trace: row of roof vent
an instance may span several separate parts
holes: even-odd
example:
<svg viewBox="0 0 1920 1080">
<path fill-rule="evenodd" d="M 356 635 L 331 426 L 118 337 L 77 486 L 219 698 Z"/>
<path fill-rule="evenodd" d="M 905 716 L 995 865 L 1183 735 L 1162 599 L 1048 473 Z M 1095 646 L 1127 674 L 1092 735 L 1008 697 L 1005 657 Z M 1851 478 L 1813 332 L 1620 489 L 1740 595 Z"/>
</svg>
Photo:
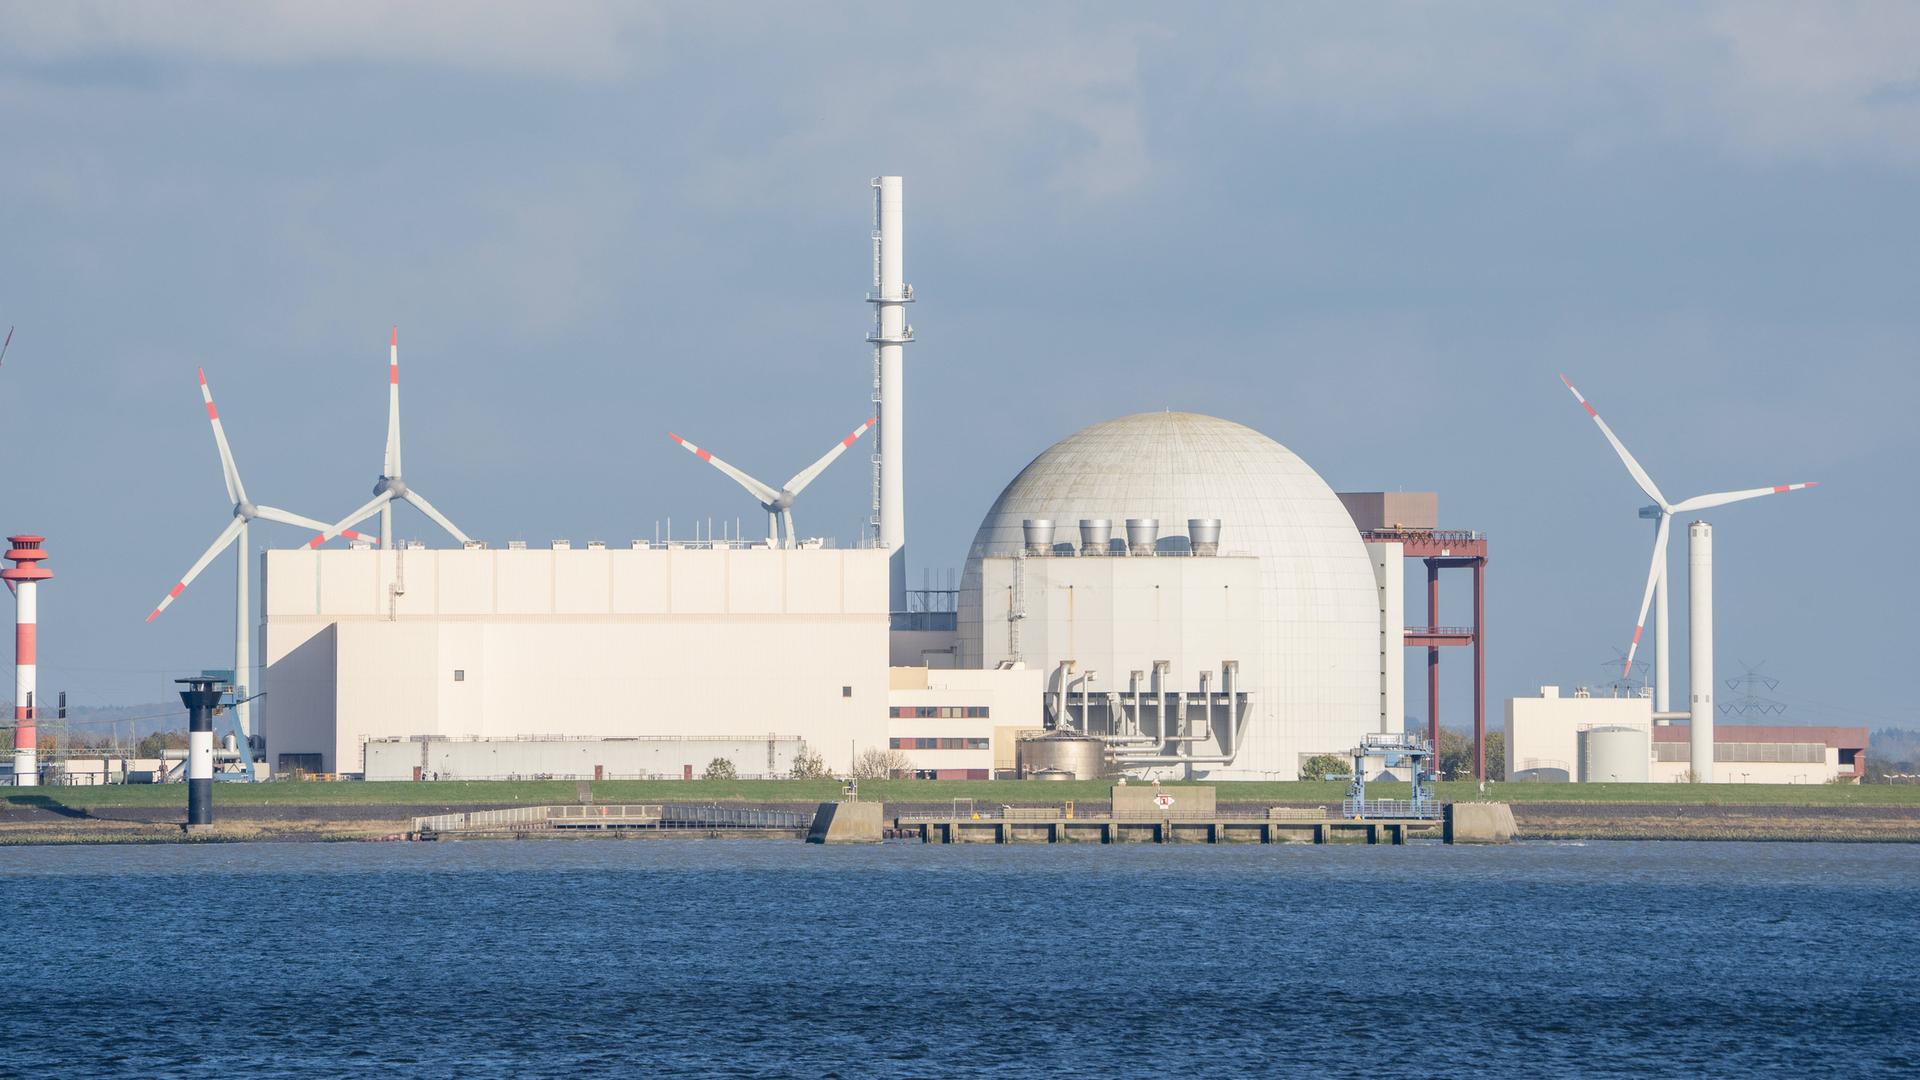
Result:
<svg viewBox="0 0 1920 1080">
<path fill-rule="evenodd" d="M 1125 519 L 1126 552 L 1131 555 L 1154 555 L 1158 551 L 1160 522 L 1156 518 Z M 1222 523 L 1218 518 L 1197 518 L 1187 520 L 1187 539 L 1191 554 L 1198 556 L 1217 556 Z M 1113 522 L 1109 519 L 1080 519 L 1079 526 L 1081 542 L 1077 552 L 1088 557 L 1111 554 Z M 1025 553 L 1031 556 L 1055 555 L 1055 523 L 1047 519 L 1025 519 L 1023 523 Z"/>
</svg>

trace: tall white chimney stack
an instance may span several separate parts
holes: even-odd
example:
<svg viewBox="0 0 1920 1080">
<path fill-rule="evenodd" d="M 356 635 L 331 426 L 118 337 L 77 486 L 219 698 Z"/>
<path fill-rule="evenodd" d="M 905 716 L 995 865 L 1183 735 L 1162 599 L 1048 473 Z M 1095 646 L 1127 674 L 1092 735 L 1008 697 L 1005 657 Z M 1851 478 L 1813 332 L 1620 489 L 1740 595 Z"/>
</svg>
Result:
<svg viewBox="0 0 1920 1080">
<path fill-rule="evenodd" d="M 1703 520 L 1689 525 L 1690 655 L 1690 761 L 1694 782 L 1714 783 L 1714 696 L 1712 591 L 1712 526 Z"/>
<path fill-rule="evenodd" d="M 904 281 L 904 239 L 902 217 L 902 179 L 897 176 L 882 176 L 870 181 L 875 190 L 874 263 L 874 287 L 867 300 L 875 306 L 875 327 L 867 339 L 875 345 L 874 399 L 878 406 L 879 427 L 874 486 L 874 521 L 879 545 L 890 550 L 890 611 L 906 611 L 906 581 L 904 507 L 904 391 L 903 348 L 914 336 L 906 320 L 904 305 L 913 301 L 913 289 Z"/>
</svg>

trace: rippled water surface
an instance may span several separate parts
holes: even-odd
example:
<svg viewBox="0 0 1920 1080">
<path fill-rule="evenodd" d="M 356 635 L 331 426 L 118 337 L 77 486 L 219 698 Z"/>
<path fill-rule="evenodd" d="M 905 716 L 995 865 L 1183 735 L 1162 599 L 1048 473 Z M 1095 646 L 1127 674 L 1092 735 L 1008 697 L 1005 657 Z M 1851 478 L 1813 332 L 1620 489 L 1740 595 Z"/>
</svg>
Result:
<svg viewBox="0 0 1920 1080">
<path fill-rule="evenodd" d="M 15 1075 L 845 1075 L 1545 1075 L 1566 1074 L 1857 1075 L 1920 1070 L 1920 846 L 1629 843 L 1491 848 L 886 846 L 824 849 L 787 841 L 539 841 L 424 844 L 280 844 L 0 850 L 0 899 L 10 932 L 0 1027 L 0 1074 Z"/>
</svg>

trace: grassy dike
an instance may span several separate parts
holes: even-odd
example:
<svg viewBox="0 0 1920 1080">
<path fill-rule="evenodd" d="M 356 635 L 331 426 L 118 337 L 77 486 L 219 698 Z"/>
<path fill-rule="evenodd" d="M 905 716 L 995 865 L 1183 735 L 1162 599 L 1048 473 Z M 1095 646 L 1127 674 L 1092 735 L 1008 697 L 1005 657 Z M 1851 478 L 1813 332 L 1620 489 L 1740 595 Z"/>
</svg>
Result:
<svg viewBox="0 0 1920 1080">
<path fill-rule="evenodd" d="M 1493 783 L 1483 797 L 1513 804 L 1524 836 L 1546 839 L 1739 839 L 1920 841 L 1920 786 L 1607 784 L 1591 785 Z M 202 839 L 367 839 L 393 835 L 414 815 L 457 809 L 578 802 L 581 785 L 576 781 L 366 782 L 281 781 L 263 784 L 221 783 L 215 789 L 218 825 Z M 115 785 L 95 787 L 8 789 L 0 797 L 0 843 L 160 842 L 181 840 L 186 797 L 184 785 Z M 1090 812 L 1107 808 L 1109 782 L 929 781 L 863 781 L 860 795 L 899 808 L 930 809 L 970 798 L 980 807 L 1074 803 Z M 800 806 L 840 797 L 839 781 L 682 781 L 599 781 L 589 786 L 598 803 L 707 802 Z M 1338 807 L 1345 785 L 1338 782 L 1223 782 L 1214 785 L 1220 804 L 1251 809 L 1271 805 Z M 1439 784 L 1443 802 L 1480 798 L 1478 784 L 1462 782 Z M 1370 796 L 1406 797 L 1406 784 L 1371 784 Z"/>
</svg>

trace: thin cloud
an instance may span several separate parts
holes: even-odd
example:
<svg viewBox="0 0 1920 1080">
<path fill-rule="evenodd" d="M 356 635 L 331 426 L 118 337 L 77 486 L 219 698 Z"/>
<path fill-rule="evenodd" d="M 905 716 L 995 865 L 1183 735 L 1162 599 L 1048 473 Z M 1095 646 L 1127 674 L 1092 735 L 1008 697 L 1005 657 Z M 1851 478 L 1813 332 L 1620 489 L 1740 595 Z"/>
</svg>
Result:
<svg viewBox="0 0 1920 1080">
<path fill-rule="evenodd" d="M 19 59 L 51 65 L 104 55 L 147 56 L 258 67 L 344 61 L 406 63 L 588 79 L 614 78 L 631 71 L 659 34 L 661 18 L 654 7 L 593 1 L 540 5 L 494 0 L 393 4 L 351 0 L 311 4 L 292 0 L 203 0 L 191 3 L 10 3 L 0 6 L 0 20 L 7 28 L 1 50 Z"/>
<path fill-rule="evenodd" d="M 1550 135 L 1579 150 L 1660 141 L 1700 143 L 1755 157 L 1854 156 L 1920 164 L 1920 6 L 1890 2 L 1814 5 L 1776 2 L 1549 7 L 1527 4 L 1369 6 L 1278 10 L 1261 18 L 1254 55 L 1240 73 L 1248 98 L 1269 110 L 1313 121 L 1378 128 L 1439 122 L 1478 129 Z"/>
</svg>

